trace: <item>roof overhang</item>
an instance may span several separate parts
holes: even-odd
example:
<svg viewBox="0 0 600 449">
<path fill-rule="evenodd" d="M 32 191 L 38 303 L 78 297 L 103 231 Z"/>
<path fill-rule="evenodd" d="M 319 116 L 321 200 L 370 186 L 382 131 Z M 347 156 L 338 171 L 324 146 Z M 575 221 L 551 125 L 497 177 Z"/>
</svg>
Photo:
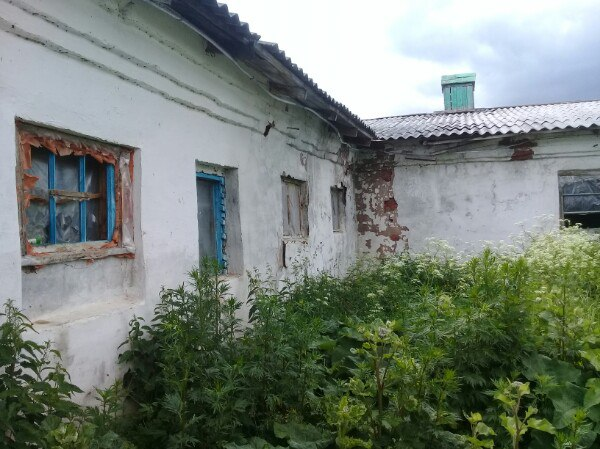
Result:
<svg viewBox="0 0 600 449">
<path fill-rule="evenodd" d="M 291 102 L 314 113 L 336 130 L 344 142 L 357 147 L 369 147 L 375 136 L 375 132 L 357 116 L 353 114 L 343 105 L 337 102 L 325 92 L 280 50 L 276 44 L 260 41 L 260 36 L 250 31 L 247 23 L 241 22 L 238 16 L 229 12 L 227 5 L 219 3 L 215 0 L 145 0 L 160 9 L 184 23 L 206 38 L 217 44 L 208 49 L 213 52 L 219 52 L 221 48 L 230 57 L 259 73 L 266 79 L 269 94 L 287 102 Z"/>
</svg>

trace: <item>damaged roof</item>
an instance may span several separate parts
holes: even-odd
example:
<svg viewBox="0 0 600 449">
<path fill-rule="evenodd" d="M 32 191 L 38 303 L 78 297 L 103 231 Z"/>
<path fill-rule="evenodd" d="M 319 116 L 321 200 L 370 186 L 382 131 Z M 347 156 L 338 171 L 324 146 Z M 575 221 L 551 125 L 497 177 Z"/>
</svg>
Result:
<svg viewBox="0 0 600 449">
<path fill-rule="evenodd" d="M 375 135 L 374 131 L 362 120 L 342 104 L 336 101 L 323 90 L 275 44 L 261 41 L 259 35 L 250 31 L 248 24 L 240 20 L 238 15 L 230 12 L 226 4 L 220 3 L 215 0 L 146 0 L 180 20 L 211 39 L 230 56 L 266 77 L 268 81 L 268 89 L 271 94 L 279 98 L 296 103 L 315 112 L 337 130 L 343 138 L 345 142 L 360 146 L 368 146 Z M 219 53 L 218 49 L 212 47 L 210 51 Z"/>
<path fill-rule="evenodd" d="M 593 101 L 570 102 L 535 105 L 483 108 L 464 111 L 448 111 L 387 117 L 366 120 L 367 124 L 375 131 L 379 139 L 390 140 L 417 138 L 429 139 L 451 137 L 468 137 L 519 134 L 531 132 L 594 128 L 600 126 L 600 100 Z"/>
</svg>

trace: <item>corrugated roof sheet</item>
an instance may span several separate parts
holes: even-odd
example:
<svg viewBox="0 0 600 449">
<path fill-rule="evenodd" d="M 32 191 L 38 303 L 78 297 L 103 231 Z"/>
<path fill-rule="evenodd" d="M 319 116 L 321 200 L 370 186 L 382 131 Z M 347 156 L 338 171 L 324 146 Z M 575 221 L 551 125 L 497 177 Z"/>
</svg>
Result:
<svg viewBox="0 0 600 449">
<path fill-rule="evenodd" d="M 300 80 L 306 90 L 310 90 L 315 93 L 312 99 L 308 99 L 306 95 L 293 98 L 296 102 L 313 109 L 322 114 L 326 111 L 326 119 L 335 127 L 340 129 L 340 125 L 357 129 L 366 139 L 365 144 L 375 137 L 374 131 L 361 119 L 342 104 L 335 100 L 325 92 L 275 44 L 260 41 L 260 35 L 251 32 L 247 23 L 240 20 L 238 15 L 230 12 L 228 6 L 215 0 L 146 0 L 161 8 L 177 14 L 208 34 L 238 59 L 263 72 L 267 78 L 272 79 L 272 68 L 257 56 L 257 52 L 263 49 L 277 59 L 290 74 Z M 278 76 L 274 81 L 281 81 Z"/>
<path fill-rule="evenodd" d="M 467 111 L 449 111 L 378 118 L 364 121 L 375 131 L 379 139 L 385 140 L 394 139 L 482 136 L 493 135 L 518 134 L 539 131 L 548 131 L 596 127 L 600 126 L 600 100 L 591 101 L 571 102 L 548 104 L 475 109 Z"/>
<path fill-rule="evenodd" d="M 304 72 L 302 68 L 301 68 L 290 59 L 283 50 L 279 49 L 278 44 L 261 42 L 259 43 L 270 52 L 291 71 L 314 89 L 323 99 L 341 112 L 345 114 L 351 119 L 359 123 L 374 136 L 375 136 L 374 130 L 370 129 L 365 120 L 354 114 L 345 106 L 331 97 L 328 93 L 320 88 L 317 83 Z"/>
<path fill-rule="evenodd" d="M 231 26 L 234 27 L 239 35 L 255 40 L 261 39 L 259 35 L 250 31 L 248 23 L 240 21 L 238 14 L 230 12 L 227 5 L 224 3 L 217 2 L 216 0 L 202 0 L 198 3 L 203 3 L 210 7 L 218 14 L 223 15 Z"/>
</svg>

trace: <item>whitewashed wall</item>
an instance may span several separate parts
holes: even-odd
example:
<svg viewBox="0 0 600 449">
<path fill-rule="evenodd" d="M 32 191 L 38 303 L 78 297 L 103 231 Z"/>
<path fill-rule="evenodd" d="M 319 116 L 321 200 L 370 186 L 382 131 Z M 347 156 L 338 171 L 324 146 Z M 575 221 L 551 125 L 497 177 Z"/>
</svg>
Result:
<svg viewBox="0 0 600 449">
<path fill-rule="evenodd" d="M 425 150 L 419 145 L 406 144 L 398 146 L 397 150 L 414 152 L 413 157 L 429 158 L 432 152 L 439 153 L 435 161 L 416 161 L 397 155 L 394 183 L 394 193 L 398 206 L 398 222 L 410 228 L 406 233 L 410 250 L 421 251 L 429 238 L 446 240 L 458 250 L 473 250 L 481 247 L 484 241 L 510 241 L 510 236 L 538 226 L 557 227 L 560 214 L 558 172 L 562 170 L 600 169 L 600 136 L 590 131 L 572 132 L 523 136 L 535 141 L 533 160 L 510 161 L 513 150 L 499 144 L 499 139 L 481 140 L 468 144 L 456 143 Z"/>
<path fill-rule="evenodd" d="M 128 320 L 134 315 L 148 315 L 155 305 L 161 286 L 177 286 L 198 259 L 195 165 L 197 161 L 237 169 L 239 184 L 239 210 L 244 269 L 272 267 L 279 276 L 287 275 L 282 266 L 282 225 L 281 176 L 285 174 L 308 182 L 310 235 L 303 251 L 316 269 L 344 270 L 355 259 L 356 243 L 352 181 L 345 163 L 338 163 L 340 143 L 335 134 L 308 112 L 273 100 L 223 56 L 206 56 L 205 43 L 197 34 L 143 2 L 77 0 L 0 0 L 0 263 L 0 299 L 11 298 L 27 312 L 31 311 L 40 337 L 55 340 L 75 383 L 87 390 L 110 383 L 118 373 L 116 364 L 117 346 L 125 339 Z M 15 118 L 135 148 L 135 260 L 109 258 L 92 263 L 76 262 L 47 266 L 31 274 L 21 270 L 15 171 L 16 163 Z M 330 187 L 342 183 L 349 188 L 345 233 L 332 233 Z M 229 278 L 236 294 L 245 300 L 246 282 L 244 273 Z M 262 134 L 268 121 L 277 123 L 266 138 Z"/>
</svg>

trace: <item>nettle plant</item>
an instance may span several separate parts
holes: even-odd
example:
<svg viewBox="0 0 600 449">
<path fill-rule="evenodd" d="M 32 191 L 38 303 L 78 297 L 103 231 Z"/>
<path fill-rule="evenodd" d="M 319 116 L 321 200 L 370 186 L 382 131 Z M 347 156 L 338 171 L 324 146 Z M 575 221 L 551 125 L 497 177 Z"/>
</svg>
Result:
<svg viewBox="0 0 600 449">
<path fill-rule="evenodd" d="M 60 354 L 52 348 L 49 342 L 40 344 L 28 339 L 25 334 L 34 331 L 31 322 L 17 309 L 12 301 L 8 301 L 0 315 L 0 437 L 3 447 L 23 448 L 32 446 L 45 447 L 50 434 L 58 429 L 63 421 L 73 420 L 80 409 L 71 401 L 71 396 L 80 390 L 69 382 L 68 375 L 60 363 Z"/>
<path fill-rule="evenodd" d="M 336 415 L 329 412 L 328 423 L 336 425 L 338 434 L 337 441 L 339 447 L 372 447 L 389 447 L 393 445 L 404 445 L 415 446 L 433 444 L 442 447 L 449 435 L 443 431 L 443 427 L 454 423 L 456 417 L 448 408 L 447 398 L 457 390 L 458 384 L 453 371 L 449 369 L 438 369 L 442 355 L 439 351 L 422 353 L 417 347 L 411 345 L 409 337 L 401 335 L 402 330 L 395 321 L 376 320 L 370 324 L 360 323 L 342 330 L 341 335 L 355 342 L 349 349 L 346 359 L 333 368 L 332 372 L 336 378 L 347 379 L 336 388 L 331 387 L 328 393 L 337 398 L 333 404 L 333 410 L 337 410 Z M 339 412 L 349 409 L 346 416 Z M 418 428 L 413 425 L 419 421 Z"/>
<path fill-rule="evenodd" d="M 70 382 L 69 375 L 61 364 L 60 353 L 48 342 L 41 344 L 27 338 L 35 332 L 31 323 L 15 306 L 12 301 L 7 301 L 0 315 L 0 447 L 12 448 L 75 449 L 133 449 L 131 445 L 115 432 L 122 410 L 122 403 L 117 393 L 118 384 L 105 391 L 98 390 L 99 406 L 85 408 L 73 402 L 73 395 L 82 391 Z"/>
<path fill-rule="evenodd" d="M 517 381 L 512 382 L 501 380 L 496 383 L 497 388 L 493 398 L 499 401 L 505 411 L 500 416 L 500 420 L 502 427 L 506 430 L 509 435 L 512 449 L 518 449 L 523 438 L 529 431 L 536 430 L 552 434 L 556 432 L 549 420 L 537 418 L 538 409 L 532 405 L 528 405 L 525 409 L 524 400 L 531 394 L 529 383 L 525 383 Z"/>
<path fill-rule="evenodd" d="M 219 265 L 206 260 L 201 268 L 191 271 L 189 275 L 190 282 L 175 289 L 163 289 L 151 323 L 147 324 L 140 318 L 134 318 L 124 352 L 120 356 L 120 362 L 130 366 L 123 382 L 128 391 L 127 402 L 134 408 L 125 431 L 131 441 L 140 447 L 161 447 L 168 448 L 191 447 L 215 447 L 223 443 L 222 438 L 236 435 L 243 423 L 246 406 L 242 394 L 243 384 L 240 380 L 240 365 L 236 360 L 237 349 L 236 340 L 240 320 L 235 315 L 241 304 L 228 294 L 228 285 L 221 281 Z"/>
<path fill-rule="evenodd" d="M 600 449 L 600 327 L 598 319 L 600 292 L 600 245 L 598 237 L 576 228 L 570 228 L 530 237 L 522 251 L 488 248 L 471 257 L 453 255 L 446 245 L 436 244 L 428 254 L 404 254 L 381 260 L 361 260 L 341 279 L 325 273 L 312 274 L 309 266 L 298 267 L 293 280 L 279 281 L 268 275 L 249 274 L 249 326 L 243 326 L 237 317 L 243 304 L 231 295 L 217 265 L 207 261 L 191 272 L 188 282 L 173 289 L 163 289 L 151 320 L 133 319 L 120 359 L 128 370 L 122 382 L 100 392 L 98 406 L 88 410 L 71 402 L 75 388 L 49 345 L 34 344 L 23 337 L 32 325 L 9 303 L 0 326 L 0 433 L 4 447 L 68 449 L 154 448 L 301 449 L 401 448 Z"/>
</svg>

